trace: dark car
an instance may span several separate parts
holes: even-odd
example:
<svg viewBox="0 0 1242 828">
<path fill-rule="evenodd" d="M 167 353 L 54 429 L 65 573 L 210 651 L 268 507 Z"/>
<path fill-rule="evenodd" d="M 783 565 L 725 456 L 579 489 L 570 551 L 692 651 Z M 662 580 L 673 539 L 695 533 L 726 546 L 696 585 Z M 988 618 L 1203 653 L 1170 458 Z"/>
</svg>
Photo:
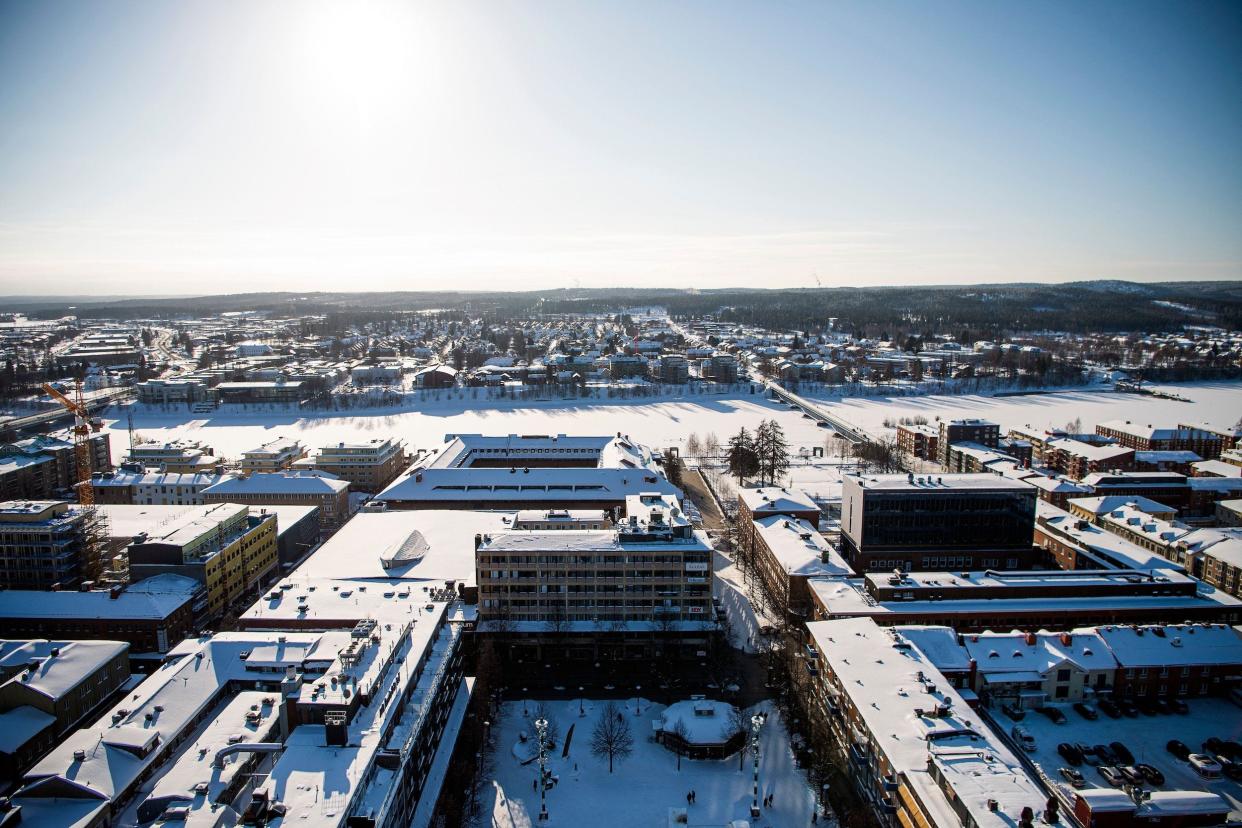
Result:
<svg viewBox="0 0 1242 828">
<path fill-rule="evenodd" d="M 1075 711 L 1086 719 L 1091 720 L 1097 720 L 1099 715 L 1095 709 L 1079 701 L 1072 706 Z"/>
<path fill-rule="evenodd" d="M 1025 712 L 1011 704 L 1006 703 L 1001 705 L 1001 709 L 1004 714 L 1015 721 L 1019 721 L 1023 720 L 1025 716 Z"/>
<path fill-rule="evenodd" d="M 1169 701 L 1163 698 L 1158 697 L 1152 702 L 1156 709 L 1161 714 L 1169 714 L 1173 712 L 1173 709 Z"/>
<path fill-rule="evenodd" d="M 1164 784 L 1165 778 L 1161 771 L 1149 764 L 1145 763 L 1141 763 L 1135 766 L 1136 770 L 1141 774 L 1144 780 L 1153 785 L 1159 786 Z"/>
<path fill-rule="evenodd" d="M 1183 742 L 1179 740 L 1170 740 L 1166 745 L 1166 750 L 1177 758 L 1184 761 L 1187 759 L 1191 752 L 1188 746 Z"/>
<path fill-rule="evenodd" d="M 1063 767 L 1058 769 L 1060 774 L 1073 788 L 1081 788 L 1085 786 L 1086 782 L 1081 772 L 1075 769 L 1067 767 Z"/>
<path fill-rule="evenodd" d="M 1127 782 L 1133 785 L 1142 785 L 1145 780 L 1141 772 L 1136 767 L 1129 765 L 1124 765 L 1117 768 L 1118 772 L 1122 775 Z"/>
<path fill-rule="evenodd" d="M 1065 724 L 1067 719 L 1063 712 L 1059 708 L 1043 706 L 1036 708 L 1036 711 L 1043 715 L 1056 724 Z"/>
<path fill-rule="evenodd" d="M 1189 713 L 1188 705 L 1182 699 L 1174 697 L 1168 701 L 1175 713 L 1184 715 Z"/>
<path fill-rule="evenodd" d="M 1225 740 L 1221 746 L 1221 750 L 1232 760 L 1237 761 L 1242 760 L 1242 743 L 1232 740 Z"/>
<path fill-rule="evenodd" d="M 1070 743 L 1060 743 L 1057 747 L 1057 751 L 1070 765 L 1077 766 L 1082 764 L 1084 758 L 1082 754 L 1076 746 Z"/>
<path fill-rule="evenodd" d="M 1242 764 L 1226 760 L 1222 757 L 1218 757 L 1218 761 L 1221 765 L 1221 771 L 1224 776 L 1232 780 L 1238 781 L 1242 780 Z"/>
<path fill-rule="evenodd" d="M 1093 745 L 1093 752 L 1104 766 L 1111 766 L 1117 764 L 1119 760 L 1106 745 L 1101 744 Z"/>
<path fill-rule="evenodd" d="M 1098 703 L 1098 708 L 1108 716 L 1114 719 L 1120 718 L 1122 715 L 1120 708 L 1112 701 L 1108 699 L 1100 699 Z"/>
<path fill-rule="evenodd" d="M 1109 765 L 1103 765 L 1097 768 L 1098 773 L 1113 787 L 1121 787 L 1125 780 L 1122 774 L 1116 768 Z"/>
<path fill-rule="evenodd" d="M 1139 709 L 1130 699 L 1120 699 L 1115 702 L 1122 713 L 1125 717 L 1135 718 L 1139 716 Z"/>
<path fill-rule="evenodd" d="M 1082 743 L 1076 743 L 1075 746 L 1083 758 L 1083 761 L 1093 766 L 1101 764 L 1100 758 L 1096 756 L 1092 747 Z"/>
<path fill-rule="evenodd" d="M 1136 705 L 1142 714 L 1148 716 L 1154 716 L 1158 715 L 1159 711 L 1155 702 L 1148 698 L 1142 698 L 1137 701 Z"/>
<path fill-rule="evenodd" d="M 1119 741 L 1114 741 L 1109 743 L 1112 753 L 1122 762 L 1127 765 L 1133 765 L 1135 760 L 1133 754 L 1124 744 Z"/>
<path fill-rule="evenodd" d="M 1210 737 L 1202 742 L 1202 749 L 1204 753 L 1223 754 L 1224 741 L 1217 737 Z"/>
</svg>

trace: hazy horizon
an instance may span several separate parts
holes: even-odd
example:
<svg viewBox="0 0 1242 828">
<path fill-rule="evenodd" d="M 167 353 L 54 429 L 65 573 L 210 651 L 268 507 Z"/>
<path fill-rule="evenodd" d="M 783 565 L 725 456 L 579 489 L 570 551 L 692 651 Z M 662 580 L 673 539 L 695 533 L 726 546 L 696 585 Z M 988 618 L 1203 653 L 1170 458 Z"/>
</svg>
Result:
<svg viewBox="0 0 1242 828">
<path fill-rule="evenodd" d="M 429 3 L 388 0 L 145 3 L 0 0 L 0 295 L 201 295 L 274 291 L 529 290 L 562 288 L 904 286 L 1120 279 L 1139 282 L 1242 279 L 1242 3 L 1103 2 L 1090 4 L 888 3 Z"/>
</svg>

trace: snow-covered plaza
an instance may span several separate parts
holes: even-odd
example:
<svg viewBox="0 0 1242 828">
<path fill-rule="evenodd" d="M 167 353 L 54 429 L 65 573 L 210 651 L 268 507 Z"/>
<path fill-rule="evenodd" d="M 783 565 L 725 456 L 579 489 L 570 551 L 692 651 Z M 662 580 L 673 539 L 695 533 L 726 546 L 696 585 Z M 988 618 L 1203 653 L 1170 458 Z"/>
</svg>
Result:
<svg viewBox="0 0 1242 828">
<path fill-rule="evenodd" d="M 732 821 L 749 819 L 753 770 L 752 755 L 747 751 L 739 771 L 739 757 L 699 761 L 678 757 L 653 739 L 653 722 L 660 720 L 666 707 L 643 700 L 615 701 L 629 723 L 633 738 L 633 752 L 625 758 L 618 757 L 610 775 L 607 759 L 591 755 L 592 732 L 607 702 L 586 700 L 544 702 L 561 731 L 554 750 L 550 751 L 547 766 L 556 783 L 545 793 L 549 821 L 539 822 L 538 762 L 534 759 L 536 701 L 514 701 L 503 704 L 500 722 L 492 730 L 492 778 L 485 784 L 481 806 L 488 828 L 525 828 L 529 826 L 590 826 L 594 828 L 669 828 L 678 810 L 687 811 L 685 826 L 728 826 Z M 772 805 L 750 824 L 755 828 L 802 828 L 810 825 L 816 800 L 803 772 L 796 768 L 787 732 L 779 714 L 768 701 L 744 712 L 747 718 L 759 711 L 768 714 L 760 736 L 760 798 L 772 795 Z M 695 792 L 693 805 L 686 802 L 689 792 Z M 568 741 L 568 756 L 561 755 Z"/>
</svg>

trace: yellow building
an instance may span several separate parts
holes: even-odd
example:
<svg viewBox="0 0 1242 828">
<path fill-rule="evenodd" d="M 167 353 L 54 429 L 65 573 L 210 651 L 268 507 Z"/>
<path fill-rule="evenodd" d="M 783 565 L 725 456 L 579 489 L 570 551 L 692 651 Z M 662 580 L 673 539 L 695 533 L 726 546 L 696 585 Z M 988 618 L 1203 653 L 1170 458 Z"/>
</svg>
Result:
<svg viewBox="0 0 1242 828">
<path fill-rule="evenodd" d="M 131 579 L 136 580 L 170 572 L 195 578 L 204 584 L 207 592 L 206 618 L 217 618 L 248 594 L 259 590 L 276 578 L 278 557 L 276 515 L 263 510 L 253 513 L 247 505 L 232 503 L 217 503 L 190 507 L 182 514 L 165 520 L 151 531 L 138 534 L 128 548 Z"/>
</svg>

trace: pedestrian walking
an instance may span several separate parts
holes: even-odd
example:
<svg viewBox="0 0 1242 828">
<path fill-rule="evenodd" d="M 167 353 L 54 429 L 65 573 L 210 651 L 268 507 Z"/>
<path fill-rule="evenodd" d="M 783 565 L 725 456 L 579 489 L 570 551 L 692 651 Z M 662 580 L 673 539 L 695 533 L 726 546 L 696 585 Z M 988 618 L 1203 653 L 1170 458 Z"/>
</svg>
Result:
<svg viewBox="0 0 1242 828">
<path fill-rule="evenodd" d="M 687 805 L 689 806 L 692 802 L 692 795 L 689 791 L 686 795 Z"/>
</svg>

